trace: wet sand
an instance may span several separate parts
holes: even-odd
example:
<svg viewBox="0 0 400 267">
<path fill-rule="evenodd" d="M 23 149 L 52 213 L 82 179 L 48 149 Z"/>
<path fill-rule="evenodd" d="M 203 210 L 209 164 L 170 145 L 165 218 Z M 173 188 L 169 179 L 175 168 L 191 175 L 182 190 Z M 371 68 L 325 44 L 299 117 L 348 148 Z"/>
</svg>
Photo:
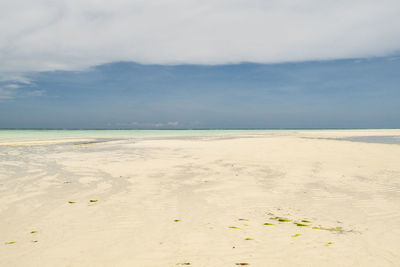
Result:
<svg viewBox="0 0 400 267">
<path fill-rule="evenodd" d="M 299 131 L 272 133 L 153 137 L 62 140 L 62 142 L 2 142 L 0 148 L 0 266 L 244 266 L 400 266 L 400 145 L 362 142 L 364 136 L 388 136 L 398 138 L 400 130 L 334 131 Z"/>
</svg>

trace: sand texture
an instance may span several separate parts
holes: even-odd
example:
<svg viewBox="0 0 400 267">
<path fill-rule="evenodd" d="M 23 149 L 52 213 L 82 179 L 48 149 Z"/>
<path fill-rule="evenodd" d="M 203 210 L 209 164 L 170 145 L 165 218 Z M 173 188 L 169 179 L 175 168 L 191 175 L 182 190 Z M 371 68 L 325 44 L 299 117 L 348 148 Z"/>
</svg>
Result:
<svg viewBox="0 0 400 267">
<path fill-rule="evenodd" d="M 367 130 L 363 131 L 295 131 L 255 134 L 228 134 L 132 138 L 94 142 L 11 142 L 0 145 L 0 266 L 165 266 L 261 266 L 400 266 L 400 145 L 347 141 L 340 138 L 363 136 L 400 136 L 400 130 Z"/>
</svg>

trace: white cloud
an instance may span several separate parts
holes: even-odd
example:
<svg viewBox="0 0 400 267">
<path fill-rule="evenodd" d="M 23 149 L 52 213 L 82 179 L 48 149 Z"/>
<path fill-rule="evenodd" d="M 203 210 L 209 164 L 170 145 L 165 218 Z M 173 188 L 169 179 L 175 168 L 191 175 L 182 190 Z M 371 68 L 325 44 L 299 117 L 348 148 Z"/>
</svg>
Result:
<svg viewBox="0 0 400 267">
<path fill-rule="evenodd" d="M 15 92 L 12 90 L 5 88 L 0 87 L 0 102 L 5 100 L 9 100 L 15 98 Z"/>
<path fill-rule="evenodd" d="M 11 89 L 16 89 L 20 88 L 20 85 L 16 84 L 8 84 L 3 87 Z"/>
<path fill-rule="evenodd" d="M 23 73 L 19 74 L 6 72 L 0 72 L 0 83 L 7 82 L 13 82 L 21 84 L 19 85 L 17 86 L 21 87 L 20 85 L 27 85 L 32 84 L 32 82 L 30 78 L 28 77 L 29 75 Z"/>
<path fill-rule="evenodd" d="M 144 128 L 168 128 L 175 127 L 179 125 L 179 122 L 177 121 L 172 121 L 174 122 L 169 122 L 165 123 L 161 122 L 128 122 L 130 123 L 123 122 L 119 122 L 115 123 L 115 126 L 120 127 L 125 127 Z M 109 126 L 112 126 L 112 124 L 109 124 Z"/>
<path fill-rule="evenodd" d="M 168 122 L 167 125 L 170 126 L 178 126 L 179 124 L 179 122 L 177 121 L 173 121 L 175 122 Z"/>
<path fill-rule="evenodd" d="M 29 91 L 24 94 L 25 97 L 37 97 L 41 96 L 45 94 L 45 91 L 43 90 L 32 90 L 34 91 Z"/>
<path fill-rule="evenodd" d="M 381 56 L 396 53 L 400 48 L 400 1 L 396 0 L 259 0 L 167 0 L 160 1 L 140 0 L 1 0 L 0 5 L 0 72 L 11 73 L 50 70 L 78 70 L 97 64 L 115 61 L 134 61 L 142 63 L 176 64 L 183 63 L 218 64 L 248 61 L 264 63 L 377 56 Z"/>
<path fill-rule="evenodd" d="M 27 85 L 26 80 L 22 79 L 19 80 L 21 81 L 17 81 L 13 80 L 13 82 L 18 82 L 16 83 L 11 83 L 8 81 L 0 80 L 0 102 L 2 102 L 8 100 L 12 100 L 16 98 L 33 97 L 37 97 L 42 96 L 45 92 L 44 90 L 36 89 L 33 90 L 28 88 L 24 88 L 24 85 Z"/>
</svg>

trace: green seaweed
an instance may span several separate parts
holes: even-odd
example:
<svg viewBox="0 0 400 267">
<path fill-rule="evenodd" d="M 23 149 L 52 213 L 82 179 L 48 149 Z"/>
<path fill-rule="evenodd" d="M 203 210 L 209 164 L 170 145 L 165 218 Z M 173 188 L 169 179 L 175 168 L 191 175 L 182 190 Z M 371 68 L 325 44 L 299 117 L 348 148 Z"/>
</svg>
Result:
<svg viewBox="0 0 400 267">
<path fill-rule="evenodd" d="M 182 220 L 176 219 L 175 218 L 174 222 L 180 222 Z"/>
<path fill-rule="evenodd" d="M 313 223 L 311 221 L 307 220 L 303 220 L 300 222 L 307 223 Z"/>
<path fill-rule="evenodd" d="M 271 217 L 270 219 L 276 220 L 280 222 L 291 222 L 292 220 L 282 217 L 277 217 L 279 216 L 275 217 Z"/>
<path fill-rule="evenodd" d="M 98 200 L 90 200 L 90 202 L 98 202 Z"/>
<path fill-rule="evenodd" d="M 312 229 L 324 230 L 328 231 L 341 233 L 348 232 L 353 232 L 352 230 L 348 231 L 343 230 L 342 227 L 334 227 L 328 228 L 320 226 L 316 227 L 312 227 Z"/>
<path fill-rule="evenodd" d="M 77 202 L 72 201 L 68 201 L 69 204 L 75 204 Z"/>
<path fill-rule="evenodd" d="M 309 227 L 310 225 L 300 223 L 294 222 L 294 224 L 295 224 L 299 227 Z"/>
<path fill-rule="evenodd" d="M 32 231 L 29 233 L 33 234 L 37 233 L 37 231 Z"/>
<path fill-rule="evenodd" d="M 276 224 L 268 223 L 264 223 L 264 225 L 274 225 Z"/>
<path fill-rule="evenodd" d="M 296 235 L 292 235 L 292 237 L 297 237 L 301 235 L 302 234 L 294 234 Z"/>
<path fill-rule="evenodd" d="M 317 226 L 319 227 L 312 227 L 312 229 L 325 230 L 330 230 L 327 228 L 325 228 L 321 226 Z"/>
<path fill-rule="evenodd" d="M 227 228 L 237 229 L 241 229 L 241 228 L 234 226 L 230 226 Z"/>
<path fill-rule="evenodd" d="M 245 240 L 255 240 L 252 238 L 245 238 Z"/>
<path fill-rule="evenodd" d="M 15 244 L 17 242 L 15 241 L 11 241 L 9 242 L 5 242 L 6 245 Z"/>
<path fill-rule="evenodd" d="M 248 221 L 248 219 L 240 218 L 237 220 L 242 221 Z"/>
<path fill-rule="evenodd" d="M 328 246 L 330 245 L 333 244 L 333 242 L 329 242 L 324 245 Z"/>
</svg>

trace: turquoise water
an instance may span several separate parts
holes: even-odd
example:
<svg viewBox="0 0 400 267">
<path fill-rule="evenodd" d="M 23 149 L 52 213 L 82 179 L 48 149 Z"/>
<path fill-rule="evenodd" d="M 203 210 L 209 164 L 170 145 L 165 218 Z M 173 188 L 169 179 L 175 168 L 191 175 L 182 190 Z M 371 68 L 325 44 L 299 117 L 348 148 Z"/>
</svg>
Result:
<svg viewBox="0 0 400 267">
<path fill-rule="evenodd" d="M 257 134 L 278 132 L 287 131 L 294 131 L 292 130 L 10 130 L 0 129 L 0 142 L 11 142 L 34 141 L 69 139 L 105 138 L 131 138 L 140 137 L 163 136 L 188 136 L 230 134 Z"/>
<path fill-rule="evenodd" d="M 245 134 L 254 135 L 281 133 L 290 133 L 302 131 L 341 131 L 345 129 L 272 129 L 248 130 L 243 129 L 233 130 L 12 130 L 0 129 L 0 143 L 34 141 L 48 141 L 66 139 L 107 139 L 152 137 L 173 136 L 196 136 L 219 135 Z M 384 142 L 377 138 L 373 139 L 369 138 L 368 141 L 381 143 Z M 358 129 L 359 130 L 364 131 L 369 129 Z M 397 143 L 399 139 L 396 136 L 396 142 Z M 347 130 L 357 130 L 357 129 L 346 129 Z M 355 142 L 359 140 L 351 140 Z"/>
<path fill-rule="evenodd" d="M 154 137 L 165 137 L 172 136 L 176 137 L 195 136 L 230 135 L 236 134 L 251 135 L 258 135 L 282 133 L 290 133 L 308 131 L 343 131 L 344 129 L 271 129 L 249 130 L 12 130 L 0 129 L 0 143 L 6 143 L 40 141 L 53 141 L 65 139 L 69 139 L 73 140 L 80 139 L 119 139 Z M 385 137 L 373 136 L 371 137 L 360 137 L 340 138 L 338 139 L 353 141 L 377 143 L 399 144 L 400 140 L 399 136 L 389 136 Z M 346 129 L 347 130 L 357 130 L 364 131 L 369 129 Z"/>
</svg>

